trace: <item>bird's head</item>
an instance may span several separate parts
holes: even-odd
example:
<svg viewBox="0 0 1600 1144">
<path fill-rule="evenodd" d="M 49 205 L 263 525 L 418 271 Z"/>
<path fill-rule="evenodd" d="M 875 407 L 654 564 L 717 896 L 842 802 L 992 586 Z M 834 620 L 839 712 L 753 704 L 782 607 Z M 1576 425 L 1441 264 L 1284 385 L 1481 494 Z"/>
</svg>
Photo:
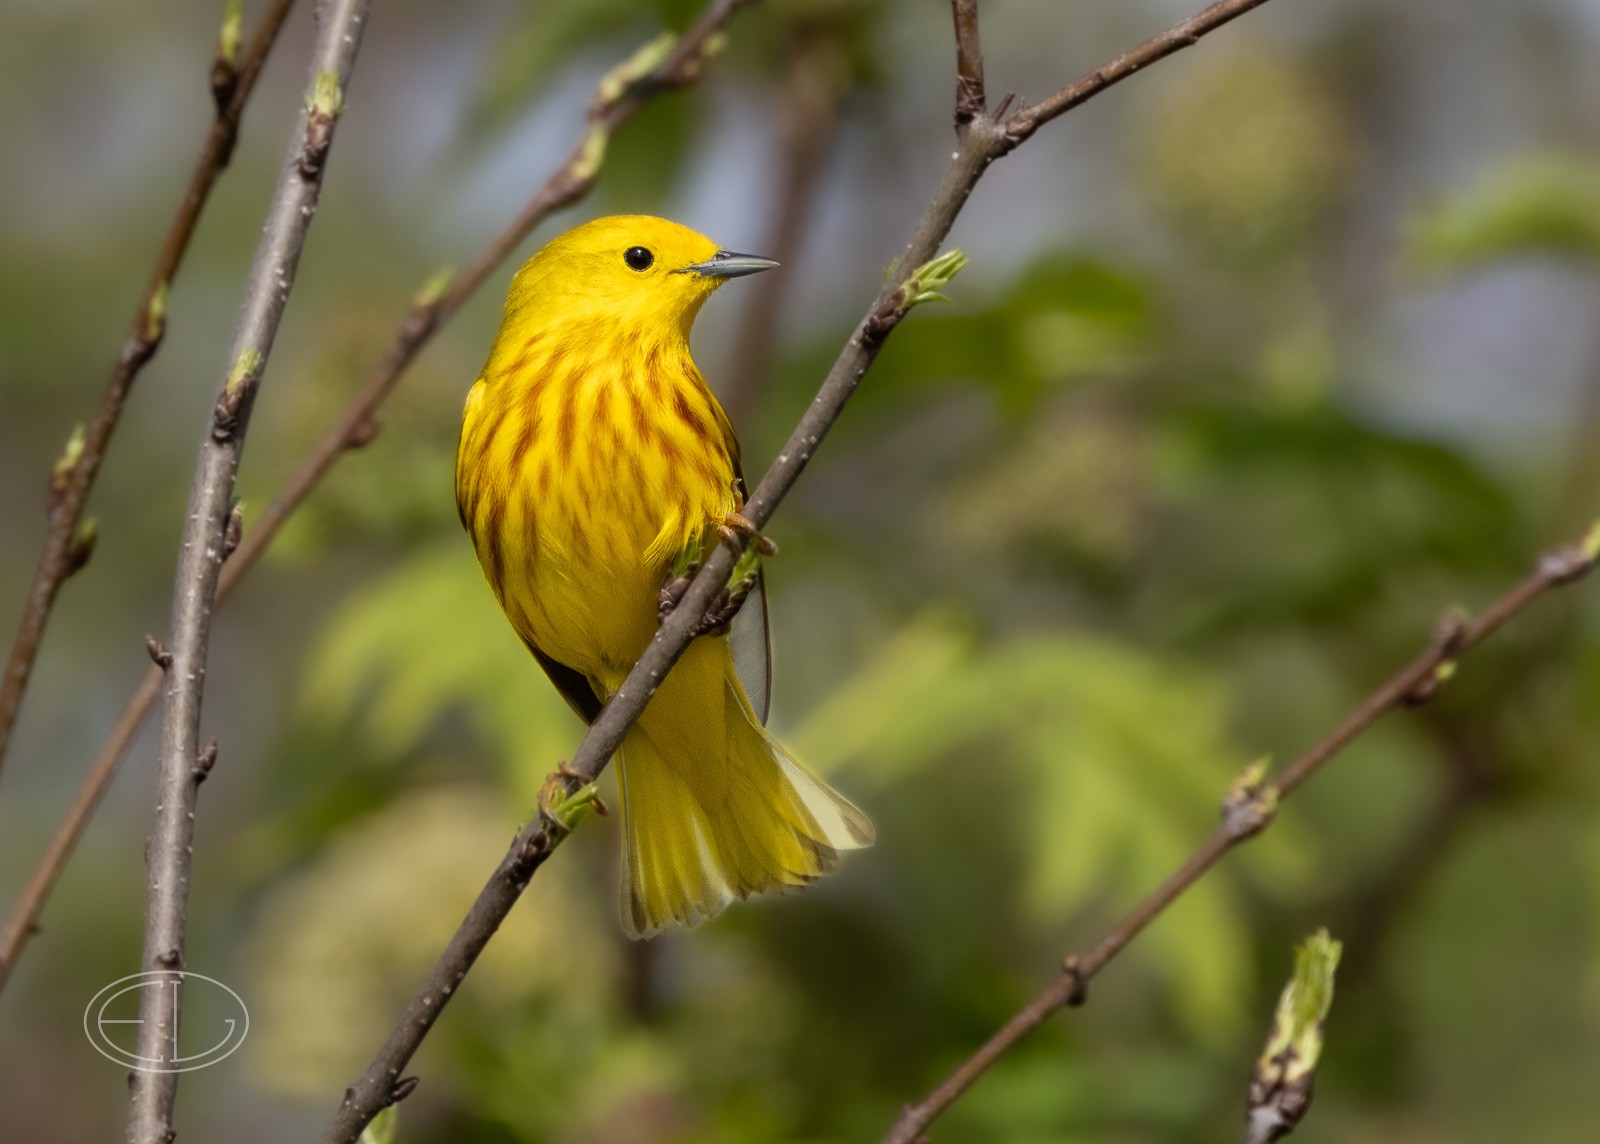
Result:
<svg viewBox="0 0 1600 1144">
<path fill-rule="evenodd" d="M 600 218 L 578 226 L 552 240 L 523 265 L 514 278 L 507 300 L 506 322 L 555 322 L 564 318 L 620 321 L 631 329 L 679 332 L 685 338 L 702 304 L 724 281 L 777 266 L 774 260 L 722 250 L 705 236 L 669 220 L 648 216 L 630 215 Z"/>
</svg>

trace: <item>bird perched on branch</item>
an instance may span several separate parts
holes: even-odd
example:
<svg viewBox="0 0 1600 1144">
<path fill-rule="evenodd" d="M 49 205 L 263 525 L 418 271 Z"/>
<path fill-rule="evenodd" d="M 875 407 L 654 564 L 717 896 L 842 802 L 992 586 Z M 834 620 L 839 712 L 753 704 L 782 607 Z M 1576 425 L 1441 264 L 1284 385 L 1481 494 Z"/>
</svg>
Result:
<svg viewBox="0 0 1600 1144">
<path fill-rule="evenodd" d="M 725 281 L 777 265 L 769 259 L 731 253 L 685 227 L 653 217 L 625 216 L 594 220 L 557 237 L 525 263 L 512 280 L 501 326 L 481 375 L 467 397 L 456 471 L 457 505 L 487 580 L 516 631 L 567 702 L 588 722 L 622 683 L 700 560 L 730 531 L 755 532 L 740 514 L 744 496 L 738 444 L 729 421 L 690 357 L 688 335 L 700 307 Z M 764 728 L 767 694 L 766 622 L 758 568 L 741 571 L 627 735 L 617 758 L 625 827 L 621 914 L 625 932 L 637 938 L 714 915 L 734 898 L 803 884 L 836 868 L 839 851 L 870 845 L 873 826 L 859 810 L 797 761 Z"/>
</svg>

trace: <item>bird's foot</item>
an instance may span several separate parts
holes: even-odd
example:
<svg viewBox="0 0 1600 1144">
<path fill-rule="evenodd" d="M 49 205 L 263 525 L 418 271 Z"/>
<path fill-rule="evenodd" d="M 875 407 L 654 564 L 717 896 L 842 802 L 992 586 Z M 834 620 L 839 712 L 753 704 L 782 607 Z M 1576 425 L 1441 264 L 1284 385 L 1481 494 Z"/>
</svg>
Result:
<svg viewBox="0 0 1600 1144">
<path fill-rule="evenodd" d="M 693 637 L 710 634 L 726 635 L 730 624 L 759 580 L 757 568 L 753 563 L 748 568 L 742 560 L 727 584 L 718 590 L 693 629 Z M 658 598 L 658 616 L 662 623 L 676 609 L 698 569 L 698 565 L 692 565 L 682 574 L 669 578 L 660 590 Z"/>
<path fill-rule="evenodd" d="M 751 544 L 761 556 L 775 556 L 778 552 L 778 546 L 772 540 L 761 533 L 754 523 L 740 513 L 728 513 L 716 525 L 718 532 L 725 540 L 734 541 L 740 535 L 749 538 Z"/>
</svg>

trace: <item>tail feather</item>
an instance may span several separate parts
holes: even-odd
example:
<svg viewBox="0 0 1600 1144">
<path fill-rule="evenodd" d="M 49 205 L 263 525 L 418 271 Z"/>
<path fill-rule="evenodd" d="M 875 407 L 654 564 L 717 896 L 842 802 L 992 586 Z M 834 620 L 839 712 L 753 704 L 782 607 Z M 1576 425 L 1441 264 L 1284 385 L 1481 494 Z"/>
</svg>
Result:
<svg viewBox="0 0 1600 1144">
<path fill-rule="evenodd" d="M 796 760 L 761 726 L 733 671 L 726 639 L 702 638 L 691 645 L 624 742 L 619 761 L 625 840 L 621 910 L 624 928 L 631 937 L 647 937 L 674 922 L 687 925 L 714 915 L 735 899 L 805 884 L 837 868 L 839 851 L 871 845 L 874 830 L 865 815 Z"/>
</svg>

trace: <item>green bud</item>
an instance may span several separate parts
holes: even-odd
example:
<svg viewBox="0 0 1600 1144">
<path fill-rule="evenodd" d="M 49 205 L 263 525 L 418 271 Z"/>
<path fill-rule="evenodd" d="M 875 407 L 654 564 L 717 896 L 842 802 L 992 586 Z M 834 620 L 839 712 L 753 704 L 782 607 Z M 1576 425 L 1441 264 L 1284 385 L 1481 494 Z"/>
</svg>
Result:
<svg viewBox="0 0 1600 1144">
<path fill-rule="evenodd" d="M 657 68 L 671 53 L 677 42 L 677 38 L 673 33 L 664 32 L 643 45 L 625 60 L 611 69 L 602 79 L 597 89 L 599 101 L 607 104 L 616 102 L 634 85 Z"/>
<path fill-rule="evenodd" d="M 1247 766 L 1236 779 L 1229 789 L 1230 797 L 1242 798 L 1247 797 L 1259 789 L 1266 776 L 1271 763 L 1271 756 L 1262 756 Z"/>
<path fill-rule="evenodd" d="M 456 271 L 455 266 L 446 266 L 441 268 L 428 278 L 412 298 L 413 306 L 432 306 L 442 298 L 453 282 Z"/>
<path fill-rule="evenodd" d="M 331 119 L 336 117 L 342 112 L 343 106 L 342 92 L 336 73 L 326 70 L 318 72 L 314 84 L 313 95 L 308 107 L 312 115 Z"/>
<path fill-rule="evenodd" d="M 231 68 L 237 65 L 239 49 L 242 34 L 243 0 L 228 0 L 218 42 L 218 58 Z"/>
<path fill-rule="evenodd" d="M 565 787 L 560 783 L 552 783 L 545 811 L 560 833 L 555 841 L 574 831 L 595 807 L 598 802 L 598 789 L 596 784 L 590 783 L 571 795 L 566 794 Z"/>
<path fill-rule="evenodd" d="M 81 423 L 74 426 L 64 450 L 53 468 L 53 476 L 57 485 L 64 483 L 67 477 L 80 461 L 86 446 L 86 436 L 84 427 Z"/>
<path fill-rule="evenodd" d="M 247 380 L 259 372 L 264 362 L 263 356 L 257 349 L 247 348 L 241 351 L 227 379 L 226 388 L 229 393 L 236 393 L 245 384 Z"/>
<path fill-rule="evenodd" d="M 1333 998 L 1335 973 L 1342 950 L 1341 943 L 1332 939 L 1326 929 L 1319 929 L 1298 948 L 1293 976 L 1281 996 L 1271 1032 L 1257 1067 L 1258 1075 L 1292 1085 L 1300 1084 L 1314 1071 L 1323 1046 L 1323 1025 Z"/>
<path fill-rule="evenodd" d="M 144 335 L 146 340 L 153 343 L 159 340 L 164 334 L 167 317 L 168 295 L 168 283 L 163 281 L 156 288 L 152 294 L 146 310 Z"/>
<path fill-rule="evenodd" d="M 579 149 L 579 153 L 571 168 L 572 177 L 580 182 L 586 182 L 594 178 L 603 163 L 609 141 L 609 131 L 598 123 L 590 127 Z"/>
<path fill-rule="evenodd" d="M 929 301 L 951 301 L 939 291 L 952 280 L 968 263 L 967 257 L 960 249 L 953 249 L 937 256 L 917 269 L 902 288 L 905 298 L 905 310 Z"/>
<path fill-rule="evenodd" d="M 81 523 L 75 532 L 66 552 L 66 563 L 63 575 L 69 577 L 74 575 L 86 565 L 92 556 L 98 537 L 98 526 L 94 518 L 89 518 Z"/>
</svg>

